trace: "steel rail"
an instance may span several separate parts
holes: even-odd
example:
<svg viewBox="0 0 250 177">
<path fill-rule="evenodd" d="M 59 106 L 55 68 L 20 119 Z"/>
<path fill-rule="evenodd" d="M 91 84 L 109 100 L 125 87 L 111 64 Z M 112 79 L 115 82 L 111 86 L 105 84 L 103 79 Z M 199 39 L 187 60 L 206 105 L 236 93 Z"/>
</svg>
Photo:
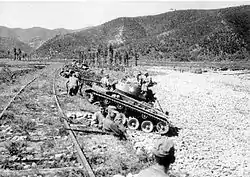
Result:
<svg viewBox="0 0 250 177">
<path fill-rule="evenodd" d="M 12 98 L 4 108 L 0 114 L 0 119 L 1 119 L 4 113 L 9 107 L 11 104 L 15 99 L 24 89 L 38 78 L 42 73 L 40 74 L 31 80 L 23 86 L 21 88 Z"/>
<path fill-rule="evenodd" d="M 55 84 L 57 74 L 58 74 L 59 69 L 58 69 L 55 74 L 53 82 L 53 88 L 54 98 L 56 102 L 57 106 L 62 117 L 63 119 L 64 117 L 63 122 L 65 127 L 68 131 L 73 142 L 76 148 L 80 159 L 80 163 L 84 166 L 88 173 L 90 177 L 95 177 L 95 175 L 93 171 L 84 154 L 81 148 L 74 132 L 75 131 L 72 131 L 66 119 L 67 118 L 61 107 L 59 100 L 57 96 Z"/>
</svg>

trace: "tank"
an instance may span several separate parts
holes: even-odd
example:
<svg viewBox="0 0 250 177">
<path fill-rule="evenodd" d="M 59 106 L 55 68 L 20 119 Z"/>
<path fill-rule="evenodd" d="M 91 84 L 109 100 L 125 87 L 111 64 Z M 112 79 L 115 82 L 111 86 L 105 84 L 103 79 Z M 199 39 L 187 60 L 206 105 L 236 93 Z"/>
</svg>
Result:
<svg viewBox="0 0 250 177">
<path fill-rule="evenodd" d="M 161 134 L 166 134 L 169 130 L 170 124 L 168 120 L 168 116 L 161 110 L 153 107 L 153 101 L 155 101 L 155 97 L 151 102 L 147 102 L 147 100 L 143 94 L 141 94 L 141 89 L 139 85 L 135 83 L 127 83 L 117 82 L 115 90 L 108 90 L 100 86 L 95 82 L 91 88 L 85 90 L 85 92 L 89 102 L 93 104 L 101 105 L 107 107 L 111 105 L 116 107 L 118 110 L 126 115 L 125 118 L 127 120 L 123 120 L 124 125 L 133 130 L 139 129 L 143 131 L 148 133 L 154 131 L 155 131 Z"/>
<path fill-rule="evenodd" d="M 136 83 L 128 83 L 118 82 L 115 87 L 117 92 L 119 92 L 126 95 L 138 100 L 143 101 L 147 102 L 145 97 L 142 93 L 140 85 Z"/>
<path fill-rule="evenodd" d="M 89 88 L 85 90 L 85 93 L 89 102 L 93 104 L 101 105 L 107 107 L 111 105 L 116 107 L 119 111 L 125 114 L 123 122 L 124 125 L 133 130 L 139 129 L 143 131 L 148 133 L 154 131 L 156 131 L 161 134 L 166 134 L 171 126 L 168 120 L 168 116 L 162 110 L 158 109 L 153 106 L 156 101 L 156 99 L 151 89 L 146 94 L 142 92 L 141 87 L 138 83 L 134 82 L 123 82 L 121 81 L 115 84 L 114 90 L 109 90 L 100 86 L 102 85 L 100 81 L 101 77 L 88 69 L 78 68 L 70 66 L 65 66 L 60 74 L 61 76 L 66 77 L 70 74 L 67 74 L 72 70 L 80 74 L 79 78 L 82 84 L 89 86 Z M 155 85 L 153 82 L 151 86 Z"/>
</svg>

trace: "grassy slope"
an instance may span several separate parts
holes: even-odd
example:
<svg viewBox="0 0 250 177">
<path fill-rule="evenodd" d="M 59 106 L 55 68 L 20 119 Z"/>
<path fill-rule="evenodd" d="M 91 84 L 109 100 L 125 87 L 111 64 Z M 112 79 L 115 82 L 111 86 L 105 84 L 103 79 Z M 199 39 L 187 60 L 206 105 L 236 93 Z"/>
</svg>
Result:
<svg viewBox="0 0 250 177">
<path fill-rule="evenodd" d="M 27 53 L 31 52 L 32 49 L 29 45 L 14 38 L 12 38 L 0 37 L 0 58 L 6 57 L 8 56 L 8 52 L 9 50 L 12 54 L 13 52 L 13 48 L 18 48 L 16 49 L 20 48 L 23 52 Z"/>
</svg>

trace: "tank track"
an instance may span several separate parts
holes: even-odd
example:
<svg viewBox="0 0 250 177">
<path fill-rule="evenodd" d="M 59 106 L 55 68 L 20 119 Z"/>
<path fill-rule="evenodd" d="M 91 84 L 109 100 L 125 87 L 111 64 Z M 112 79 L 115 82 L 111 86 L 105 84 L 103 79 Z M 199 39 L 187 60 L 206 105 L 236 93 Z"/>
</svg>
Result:
<svg viewBox="0 0 250 177">
<path fill-rule="evenodd" d="M 150 120 L 153 124 L 154 128 L 157 126 L 155 125 L 159 123 L 160 122 L 167 126 L 166 127 L 167 131 L 168 131 L 170 125 L 171 125 L 169 121 L 167 120 L 168 116 L 161 111 L 152 107 L 150 104 L 136 100 L 132 98 L 120 93 L 115 91 L 111 91 L 97 90 L 91 88 L 86 90 L 85 89 L 85 93 L 89 95 L 91 98 L 90 102 L 98 101 L 106 106 L 110 105 L 114 105 L 118 107 L 122 107 L 127 112 L 127 116 L 129 117 L 133 117 L 137 116 L 137 117 L 133 119 L 139 119 L 140 124 L 143 122 L 147 121 L 147 124 Z M 162 134 L 168 133 L 165 131 L 161 132 L 158 132 Z M 150 132 L 153 130 L 149 131 Z"/>
</svg>

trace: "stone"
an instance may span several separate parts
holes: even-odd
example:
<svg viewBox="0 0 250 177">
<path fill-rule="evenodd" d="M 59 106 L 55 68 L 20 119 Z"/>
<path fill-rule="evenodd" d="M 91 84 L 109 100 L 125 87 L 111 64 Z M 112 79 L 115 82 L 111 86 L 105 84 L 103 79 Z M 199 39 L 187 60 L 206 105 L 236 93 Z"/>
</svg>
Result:
<svg viewBox="0 0 250 177">
<path fill-rule="evenodd" d="M 37 165 L 34 161 L 31 166 L 33 167 L 31 168 L 36 168 L 37 166 Z"/>
<path fill-rule="evenodd" d="M 144 153 L 141 148 L 138 148 L 136 151 L 136 155 L 138 155 L 139 156 L 144 154 Z"/>
<path fill-rule="evenodd" d="M 26 165 L 22 168 L 25 170 L 30 168 L 30 165 Z"/>
<path fill-rule="evenodd" d="M 55 160 L 60 160 L 63 156 L 63 154 L 55 154 Z"/>
</svg>

